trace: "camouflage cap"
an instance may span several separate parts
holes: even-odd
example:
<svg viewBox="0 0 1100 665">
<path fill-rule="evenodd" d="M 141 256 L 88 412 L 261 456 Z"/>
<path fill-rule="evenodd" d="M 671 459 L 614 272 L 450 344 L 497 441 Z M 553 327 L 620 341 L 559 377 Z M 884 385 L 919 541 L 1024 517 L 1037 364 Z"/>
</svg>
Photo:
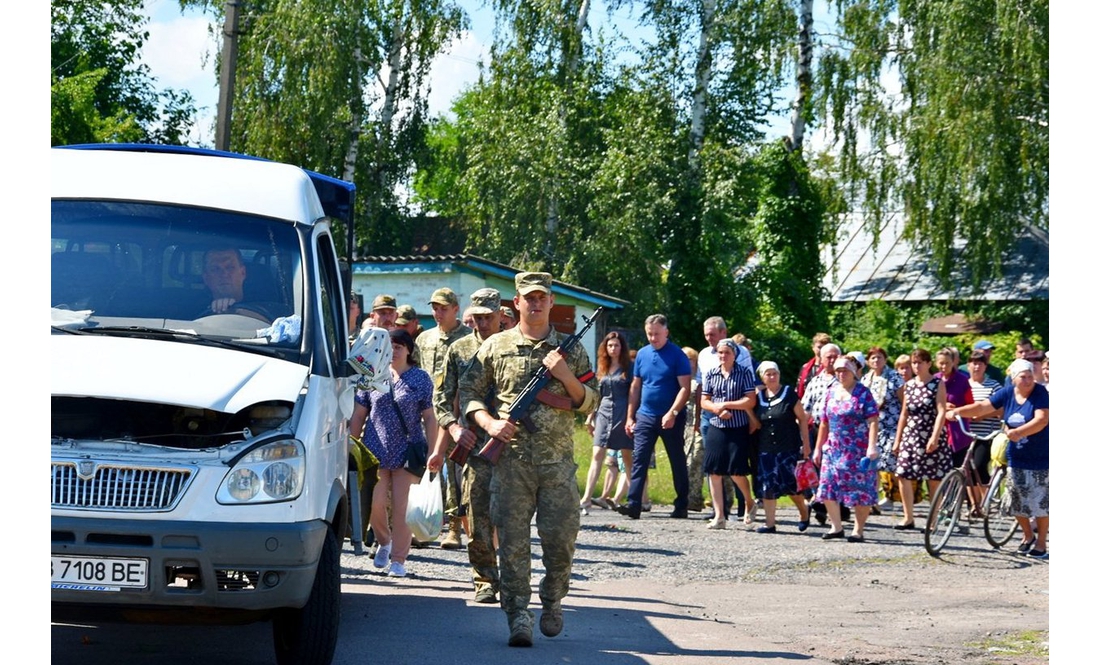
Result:
<svg viewBox="0 0 1100 665">
<path fill-rule="evenodd" d="M 500 309 L 501 296 L 498 290 L 490 288 L 483 288 L 476 291 L 470 296 L 471 306 L 467 311 L 474 314 L 492 314 L 497 313 Z"/>
<path fill-rule="evenodd" d="M 510 307 L 502 305 L 500 308 L 501 315 L 509 318 L 516 319 L 514 311 Z"/>
<path fill-rule="evenodd" d="M 396 309 L 397 305 L 396 300 L 392 295 L 381 294 L 374 298 L 372 306 L 372 311 L 383 309 Z"/>
<path fill-rule="evenodd" d="M 428 304 L 453 305 L 457 306 L 460 303 L 458 297 L 454 291 L 446 287 L 442 287 L 433 292 Z"/>
<path fill-rule="evenodd" d="M 412 321 L 418 321 L 418 317 L 414 308 L 408 304 L 397 307 L 397 314 L 396 325 L 404 325 Z"/>
<path fill-rule="evenodd" d="M 548 294 L 551 293 L 552 276 L 548 273 L 540 272 L 520 272 L 515 277 L 515 284 L 517 293 L 522 296 L 535 291 L 542 291 Z"/>
</svg>

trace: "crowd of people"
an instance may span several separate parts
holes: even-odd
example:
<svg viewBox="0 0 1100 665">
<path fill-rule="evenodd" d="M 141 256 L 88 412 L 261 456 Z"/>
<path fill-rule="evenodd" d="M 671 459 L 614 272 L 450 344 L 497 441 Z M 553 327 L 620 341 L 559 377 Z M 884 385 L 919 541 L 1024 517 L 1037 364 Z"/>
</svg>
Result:
<svg viewBox="0 0 1100 665">
<path fill-rule="evenodd" d="M 1015 360 L 1004 372 L 990 363 L 993 344 L 980 339 L 965 357 L 955 348 L 916 349 L 891 361 L 884 347 L 845 350 L 825 332 L 812 337 L 813 355 L 786 380 L 777 362 L 753 359 L 751 339 L 730 334 L 721 316 L 704 320 L 701 351 L 672 342 L 666 316 L 654 313 L 643 322 L 647 344 L 633 351 L 624 332 L 611 330 L 597 343 L 594 368 L 581 344 L 562 354 L 563 336 L 548 323 L 554 297 L 550 274 L 518 273 L 510 302 L 494 289 L 477 290 L 460 317 L 458 296 L 448 288 L 437 289 L 429 300 L 436 326 L 424 331 L 414 309 L 385 294 L 376 297 L 361 326 L 388 329 L 394 349 L 390 391 L 358 390 L 351 428 L 379 462 L 365 500 L 375 543 L 374 565 L 397 577 L 404 576 L 412 537 L 404 516 L 410 486 L 420 480 L 405 467 L 409 447 L 428 444 L 427 470 L 442 474 L 447 528 L 441 547 L 459 549 L 466 533 L 475 603 L 500 603 L 508 621 L 510 646 L 532 645 L 530 523 L 535 519 L 546 573 L 537 588 L 542 607 L 539 630 L 551 638 L 562 631 L 561 599 L 567 594 L 580 518 L 599 507 L 637 520 L 651 510 L 648 481 L 662 442 L 675 493 L 670 518 L 682 519 L 711 505 L 705 529 L 722 530 L 737 522 L 761 535 L 779 532 L 778 502 L 786 498 L 798 509 L 797 532 L 807 532 L 813 519 L 826 528 L 821 539 L 865 543 L 868 518 L 901 508 L 894 530 L 917 529 L 915 508 L 966 455 L 974 432 L 980 437 L 973 454 L 982 483 L 988 484 L 989 444 L 980 438 L 1002 429 L 1008 434 L 1009 509 L 1022 527 L 1018 553 L 1045 560 L 1049 522 L 1049 353 L 1034 349 L 1029 339 L 1018 340 Z M 538 426 L 523 428 L 507 410 L 534 375 L 543 368 L 553 377 L 530 416 Z M 593 441 L 588 473 L 578 480 L 572 442 L 578 413 Z M 984 486 L 969 489 L 970 518 L 980 518 Z M 504 449 L 495 465 L 477 453 L 490 442 Z M 353 329 L 359 330 L 357 298 L 351 306 Z"/>
</svg>

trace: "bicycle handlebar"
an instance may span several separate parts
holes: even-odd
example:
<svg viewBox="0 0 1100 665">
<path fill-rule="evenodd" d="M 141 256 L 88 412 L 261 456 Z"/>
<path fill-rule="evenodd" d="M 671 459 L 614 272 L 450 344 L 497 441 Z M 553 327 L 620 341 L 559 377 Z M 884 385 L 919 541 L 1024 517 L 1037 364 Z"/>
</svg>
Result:
<svg viewBox="0 0 1100 665">
<path fill-rule="evenodd" d="M 953 422 L 958 424 L 963 434 L 977 441 L 991 441 L 1002 431 L 999 429 L 987 435 L 979 435 L 975 434 L 967 428 L 963 418 L 959 417 L 954 421 L 947 421 L 948 423 Z"/>
</svg>

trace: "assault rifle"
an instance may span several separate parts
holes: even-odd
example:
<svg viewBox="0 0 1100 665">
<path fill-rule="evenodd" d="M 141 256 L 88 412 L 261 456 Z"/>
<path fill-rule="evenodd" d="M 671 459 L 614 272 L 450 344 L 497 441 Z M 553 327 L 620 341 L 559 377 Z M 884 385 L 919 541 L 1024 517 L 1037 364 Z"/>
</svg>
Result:
<svg viewBox="0 0 1100 665">
<path fill-rule="evenodd" d="M 572 408 L 571 400 L 548 392 L 545 387 L 553 377 L 545 365 L 540 364 L 536 372 L 513 402 L 507 408 L 508 420 L 513 423 L 522 423 L 529 432 L 537 431 L 529 416 L 529 411 L 535 401 L 542 401 L 556 408 Z M 588 331 L 603 312 L 603 307 L 598 307 L 590 318 L 582 315 L 586 323 L 579 331 L 567 337 L 557 349 L 565 357 Z M 495 465 L 507 443 L 495 438 L 491 438 L 477 454 Z M 586 381 L 592 376 L 591 372 L 579 378 L 582 382 Z"/>
</svg>

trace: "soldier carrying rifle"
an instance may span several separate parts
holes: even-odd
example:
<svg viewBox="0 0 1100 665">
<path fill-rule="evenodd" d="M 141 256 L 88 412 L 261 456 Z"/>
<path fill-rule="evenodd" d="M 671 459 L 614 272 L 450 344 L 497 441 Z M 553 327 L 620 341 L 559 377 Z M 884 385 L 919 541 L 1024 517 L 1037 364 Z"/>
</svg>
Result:
<svg viewBox="0 0 1100 665">
<path fill-rule="evenodd" d="M 559 333 L 550 325 L 549 316 L 554 303 L 551 274 L 526 272 L 515 275 L 516 295 L 512 301 L 519 314 L 519 324 L 486 340 L 459 381 L 460 410 L 492 438 L 505 444 L 493 473 L 493 491 L 490 508 L 492 520 L 498 531 L 500 551 L 500 601 L 509 623 L 509 646 L 531 646 L 533 642 L 533 614 L 529 611 L 531 566 L 530 521 L 535 514 L 546 573 L 538 588 L 542 607 L 539 630 L 550 638 L 560 633 L 563 627 L 561 600 L 568 592 L 576 539 L 579 530 L 578 493 L 572 440 L 576 411 L 586 415 L 594 409 L 598 396 L 587 352 L 570 337 Z M 525 414 L 532 428 L 518 428 L 508 410 L 544 366 L 552 377 L 544 389 L 567 400 L 569 409 L 554 408 L 540 401 Z M 495 417 L 489 407 L 494 403 L 503 405 Z M 564 355 L 560 350 L 563 344 L 572 341 Z"/>
</svg>

